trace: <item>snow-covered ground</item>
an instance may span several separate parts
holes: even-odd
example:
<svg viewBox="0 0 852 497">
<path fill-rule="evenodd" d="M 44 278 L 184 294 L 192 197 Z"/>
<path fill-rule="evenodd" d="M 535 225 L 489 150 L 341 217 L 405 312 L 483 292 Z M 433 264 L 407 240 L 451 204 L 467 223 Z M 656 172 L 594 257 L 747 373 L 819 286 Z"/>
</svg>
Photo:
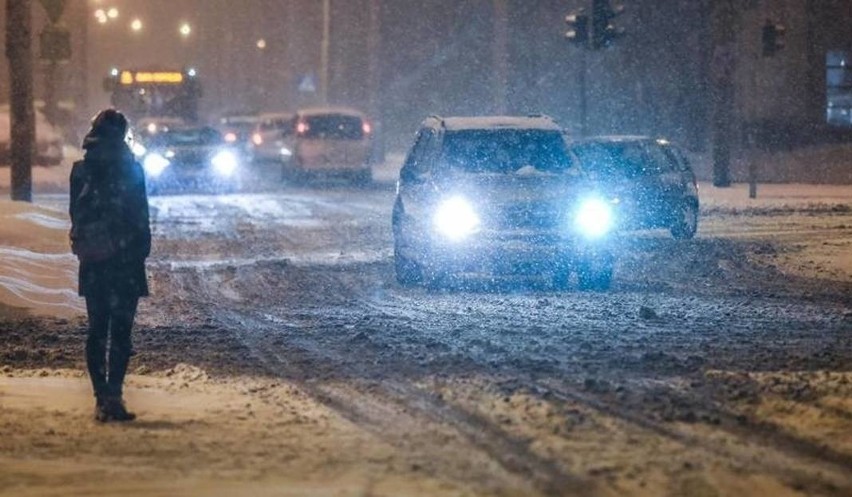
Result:
<svg viewBox="0 0 852 497">
<path fill-rule="evenodd" d="M 7 307 L 26 309 L 35 314 L 66 317 L 83 313 L 84 307 L 76 292 L 77 260 L 69 251 L 67 214 L 55 208 L 0 199 L 0 313 Z"/>
</svg>

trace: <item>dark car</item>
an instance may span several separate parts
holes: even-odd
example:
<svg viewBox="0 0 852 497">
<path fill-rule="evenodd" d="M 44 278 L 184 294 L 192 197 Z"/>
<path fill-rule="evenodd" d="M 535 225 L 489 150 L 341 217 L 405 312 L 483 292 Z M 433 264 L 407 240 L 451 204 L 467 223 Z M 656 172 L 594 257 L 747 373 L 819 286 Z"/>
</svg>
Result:
<svg viewBox="0 0 852 497">
<path fill-rule="evenodd" d="M 228 144 L 218 130 L 207 126 L 174 127 L 156 134 L 144 142 L 144 153 L 141 158 L 150 191 L 154 193 L 164 189 L 172 189 L 197 188 L 215 192 L 227 192 L 239 190 L 243 161 L 240 151 Z"/>
<path fill-rule="evenodd" d="M 697 233 L 699 208 L 698 188 L 695 175 L 682 151 L 666 140 L 643 137 L 619 137 L 607 136 L 587 139 L 570 143 L 570 150 L 579 160 L 584 170 L 588 172 L 601 189 L 619 200 L 619 222 L 624 229 L 667 228 L 676 239 L 691 239 Z"/>
<path fill-rule="evenodd" d="M 396 277 L 402 285 L 423 283 L 435 287 L 452 278 L 469 276 L 502 277 L 549 277 L 556 287 L 568 286 L 572 274 L 576 274 L 581 288 L 604 289 L 610 285 L 614 260 L 610 242 L 615 214 L 612 202 L 598 193 L 569 155 L 560 127 L 549 117 L 524 117 L 430 118 L 423 122 L 400 173 L 397 195 L 392 217 Z"/>
<path fill-rule="evenodd" d="M 245 114 L 233 114 L 222 116 L 219 120 L 217 128 L 222 134 L 225 141 L 230 144 L 247 153 L 251 150 L 251 144 L 252 134 L 260 120 L 259 116 L 247 113 Z"/>
</svg>

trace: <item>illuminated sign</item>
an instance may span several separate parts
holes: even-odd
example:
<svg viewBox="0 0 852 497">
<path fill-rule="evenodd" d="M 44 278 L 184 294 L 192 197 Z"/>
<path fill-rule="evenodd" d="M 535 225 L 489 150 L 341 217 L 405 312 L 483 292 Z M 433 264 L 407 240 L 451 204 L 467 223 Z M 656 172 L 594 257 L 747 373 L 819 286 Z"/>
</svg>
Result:
<svg viewBox="0 0 852 497">
<path fill-rule="evenodd" d="M 122 71 L 119 80 L 122 85 L 143 84 L 181 84 L 184 80 L 184 75 L 180 72 L 141 72 Z"/>
</svg>

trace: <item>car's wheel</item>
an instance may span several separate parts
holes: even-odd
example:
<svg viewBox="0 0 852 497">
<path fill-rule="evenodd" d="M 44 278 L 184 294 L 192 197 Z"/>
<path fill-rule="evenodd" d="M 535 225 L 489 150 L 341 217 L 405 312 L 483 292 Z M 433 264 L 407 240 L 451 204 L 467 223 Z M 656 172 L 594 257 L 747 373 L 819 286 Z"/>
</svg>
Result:
<svg viewBox="0 0 852 497">
<path fill-rule="evenodd" d="M 403 286 L 411 286 L 416 285 L 422 282 L 423 278 L 422 270 L 418 264 L 403 255 L 399 249 L 399 243 L 395 241 L 394 248 L 394 264 L 396 279 L 399 284 Z"/>
<path fill-rule="evenodd" d="M 696 235 L 698 224 L 698 206 L 694 201 L 686 200 L 681 205 L 677 213 L 675 221 L 671 228 L 671 233 L 674 238 L 680 240 L 691 239 Z"/>
<path fill-rule="evenodd" d="M 586 259 L 580 262 L 577 269 L 578 285 L 581 290 L 602 291 L 610 288 L 612 280 L 614 268 L 614 262 L 612 256 L 597 256 Z"/>
</svg>

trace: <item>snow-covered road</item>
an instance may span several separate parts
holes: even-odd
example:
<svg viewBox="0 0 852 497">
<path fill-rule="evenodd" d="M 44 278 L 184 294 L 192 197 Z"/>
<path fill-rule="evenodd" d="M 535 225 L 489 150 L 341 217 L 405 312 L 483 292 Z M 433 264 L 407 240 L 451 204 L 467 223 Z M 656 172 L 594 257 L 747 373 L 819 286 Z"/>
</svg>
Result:
<svg viewBox="0 0 852 497">
<path fill-rule="evenodd" d="M 439 292 L 400 288 L 393 280 L 389 218 L 393 197 L 390 189 L 354 190 L 334 188 L 217 197 L 194 195 L 152 198 L 156 243 L 151 262 L 153 295 L 140 309 L 136 362 L 156 369 L 186 361 L 222 378 L 247 373 L 289 382 L 391 451 L 385 465 L 369 466 L 374 480 L 432 478 L 461 494 L 498 495 L 850 495 L 852 487 L 852 275 L 845 263 L 852 234 L 852 213 L 843 200 L 768 203 L 744 209 L 741 201 L 708 200 L 699 238 L 677 242 L 662 232 L 623 236 L 613 290 L 604 293 L 554 292 L 542 285 Z"/>
<path fill-rule="evenodd" d="M 849 378 L 852 287 L 847 272 L 821 273 L 790 253 L 810 238 L 847 244 L 852 236 L 852 216 L 848 211 L 784 204 L 753 216 L 719 203 L 705 219 L 701 236 L 692 242 L 673 241 L 662 232 L 623 237 L 615 286 L 610 293 L 555 293 L 546 288 L 435 292 L 399 288 L 393 281 L 389 219 L 393 196 L 387 191 L 310 190 L 241 197 L 183 197 L 154 199 L 159 252 L 154 262 L 159 296 L 147 306 L 151 326 L 173 319 L 176 311 L 204 314 L 235 336 L 265 372 L 295 381 L 349 419 L 402 450 L 415 450 L 429 471 L 453 482 L 473 481 L 492 490 L 525 484 L 545 495 L 576 492 L 658 494 L 671 486 L 699 480 L 723 493 L 767 478 L 791 490 L 802 486 L 815 494 L 834 488 L 852 490 L 852 440 L 827 433 L 824 424 L 848 423 L 850 386 L 822 381 L 816 371 Z M 787 411 L 816 410 L 824 421 L 803 427 Z M 822 391 L 813 401 L 786 393 L 801 388 Z M 820 405 L 827 400 L 846 399 L 840 412 Z M 564 424 L 579 413 L 584 422 Z"/>
</svg>

